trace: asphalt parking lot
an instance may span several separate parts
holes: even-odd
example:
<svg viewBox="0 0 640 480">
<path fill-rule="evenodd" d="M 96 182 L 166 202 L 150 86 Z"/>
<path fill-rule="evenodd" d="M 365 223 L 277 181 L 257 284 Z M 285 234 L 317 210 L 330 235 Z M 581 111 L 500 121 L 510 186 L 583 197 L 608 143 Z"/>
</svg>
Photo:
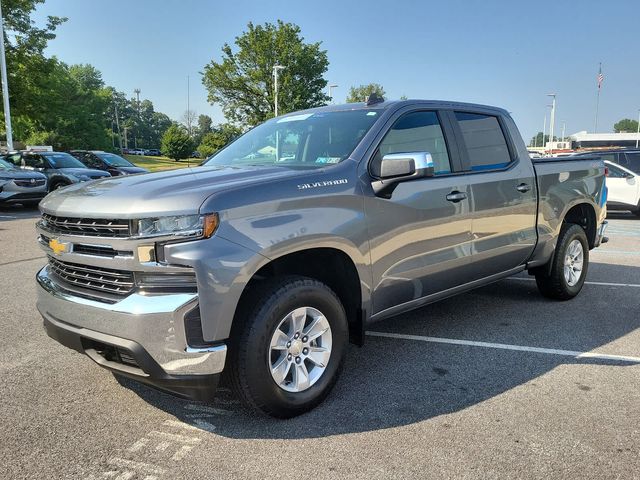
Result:
<svg viewBox="0 0 640 480">
<path fill-rule="evenodd" d="M 526 274 L 421 309 L 372 326 L 364 348 L 351 347 L 344 373 L 328 400 L 313 412 L 285 422 L 259 417 L 246 410 L 224 389 L 211 405 L 182 401 L 128 381 L 122 383 L 88 359 L 57 344 L 45 335 L 35 305 L 35 274 L 45 261 L 34 239 L 35 210 L 0 209 L 0 326 L 0 459 L 3 478 L 167 479 L 172 478 L 459 478 L 640 478 L 640 219 L 627 214 L 610 215 L 609 242 L 593 252 L 587 282 L 579 298 L 559 304 L 542 298 Z"/>
</svg>

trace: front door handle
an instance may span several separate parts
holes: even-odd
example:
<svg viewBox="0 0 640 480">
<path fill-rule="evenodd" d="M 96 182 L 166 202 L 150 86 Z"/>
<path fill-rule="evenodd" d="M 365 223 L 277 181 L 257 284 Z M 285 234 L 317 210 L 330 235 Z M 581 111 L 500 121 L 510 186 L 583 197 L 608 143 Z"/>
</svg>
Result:
<svg viewBox="0 0 640 480">
<path fill-rule="evenodd" d="M 446 196 L 446 200 L 456 203 L 467 198 L 467 194 L 463 192 L 455 191 L 452 192 Z"/>
<path fill-rule="evenodd" d="M 531 190 L 531 186 L 525 183 L 520 183 L 516 188 L 519 192 L 524 193 L 525 193 Z"/>
</svg>

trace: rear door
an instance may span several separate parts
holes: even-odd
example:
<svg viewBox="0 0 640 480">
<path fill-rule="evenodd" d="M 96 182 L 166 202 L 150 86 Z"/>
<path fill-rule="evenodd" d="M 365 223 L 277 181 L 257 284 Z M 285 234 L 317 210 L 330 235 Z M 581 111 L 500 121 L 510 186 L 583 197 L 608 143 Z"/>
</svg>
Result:
<svg viewBox="0 0 640 480">
<path fill-rule="evenodd" d="M 369 173 L 376 178 L 382 156 L 393 153 L 429 152 L 434 160 L 435 176 L 399 183 L 389 199 L 365 195 L 365 211 L 370 240 L 370 249 L 373 272 L 373 315 L 410 302 L 419 302 L 422 298 L 465 283 L 469 280 L 471 224 L 466 176 L 459 174 L 460 165 L 457 150 L 446 114 L 433 110 L 411 110 L 398 116 L 377 146 L 369 165 Z M 457 193 L 459 199 L 451 198 L 452 191 Z"/>
<path fill-rule="evenodd" d="M 471 192 L 470 207 L 472 214 L 472 247 L 473 279 L 481 279 L 510 270 L 524 263 L 530 256 L 535 246 L 537 237 L 536 226 L 537 199 L 535 175 L 532 164 L 523 146 L 519 151 L 509 131 L 517 132 L 512 120 L 494 112 L 457 110 L 453 114 L 455 131 L 458 137 L 463 165 Z M 519 158 L 518 151 L 523 152 Z"/>
</svg>

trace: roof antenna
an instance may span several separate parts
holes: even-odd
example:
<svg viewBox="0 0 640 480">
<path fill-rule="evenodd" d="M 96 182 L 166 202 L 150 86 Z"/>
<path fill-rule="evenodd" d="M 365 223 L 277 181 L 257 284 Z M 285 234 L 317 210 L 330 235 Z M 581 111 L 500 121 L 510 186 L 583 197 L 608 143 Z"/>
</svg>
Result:
<svg viewBox="0 0 640 480">
<path fill-rule="evenodd" d="M 384 102 L 384 98 L 383 97 L 378 95 L 376 92 L 372 92 L 371 94 L 367 96 L 366 101 L 366 105 L 369 106 L 379 103 Z"/>
</svg>

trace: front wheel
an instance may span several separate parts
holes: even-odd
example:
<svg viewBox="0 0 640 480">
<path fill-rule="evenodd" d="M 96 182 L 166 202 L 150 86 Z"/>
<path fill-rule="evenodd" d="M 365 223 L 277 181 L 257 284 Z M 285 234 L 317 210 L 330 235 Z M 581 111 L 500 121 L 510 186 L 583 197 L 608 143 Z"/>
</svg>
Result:
<svg viewBox="0 0 640 480">
<path fill-rule="evenodd" d="M 239 318 L 231 339 L 230 358 L 230 380 L 235 391 L 251 407 L 274 417 L 289 418 L 311 410 L 327 396 L 338 378 L 348 343 L 348 326 L 345 311 L 338 297 L 328 286 L 311 278 L 296 276 L 288 276 L 283 278 L 270 280 L 259 286 L 247 302 L 254 306 Z"/>
<path fill-rule="evenodd" d="M 576 296 L 581 290 L 587 274 L 589 258 L 589 250 L 587 238 L 583 228 L 575 224 L 564 224 L 561 229 L 551 266 L 550 271 L 545 268 L 535 276 L 539 291 L 546 297 L 561 300 L 567 300 Z"/>
</svg>

